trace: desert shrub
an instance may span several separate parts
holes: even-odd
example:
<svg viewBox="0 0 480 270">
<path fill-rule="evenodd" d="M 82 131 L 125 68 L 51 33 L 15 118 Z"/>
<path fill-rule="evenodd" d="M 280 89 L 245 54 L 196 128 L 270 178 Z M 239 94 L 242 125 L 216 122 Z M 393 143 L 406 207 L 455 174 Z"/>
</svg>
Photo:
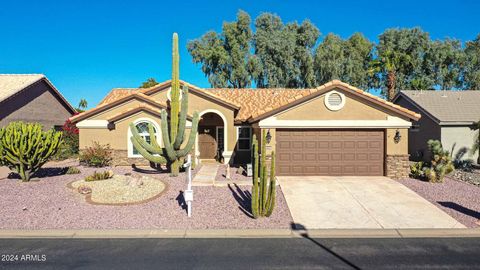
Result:
<svg viewBox="0 0 480 270">
<path fill-rule="evenodd" d="M 79 152 L 79 131 L 77 127 L 69 120 L 67 120 L 62 127 L 63 137 L 64 142 L 63 143 L 56 154 L 53 158 L 57 160 L 63 160 L 77 156 Z"/>
<path fill-rule="evenodd" d="M 0 129 L 0 157 L 1 163 L 18 173 L 23 181 L 29 181 L 32 176 L 57 152 L 59 147 L 62 143 L 62 132 L 58 132 L 52 129 L 47 131 L 42 131 L 42 125 L 38 123 L 13 122 L 8 125 Z"/>
<path fill-rule="evenodd" d="M 93 142 L 93 145 L 81 151 L 79 159 L 82 164 L 93 167 L 104 167 L 110 165 L 112 161 L 112 150 L 108 144 L 102 145 L 97 142 Z"/>
<path fill-rule="evenodd" d="M 95 171 L 94 172 L 93 174 L 86 177 L 85 176 L 85 181 L 89 182 L 92 181 L 96 181 L 108 179 L 113 177 L 113 172 L 112 170 L 108 170 L 108 171 L 99 172 Z"/>
<path fill-rule="evenodd" d="M 424 170 L 425 176 L 430 182 L 443 182 L 444 176 L 452 172 L 454 169 L 453 163 L 450 154 L 448 150 L 444 150 L 440 141 L 436 140 L 430 140 L 426 143 L 428 144 L 428 148 L 431 153 L 432 159 L 430 163 L 430 167 L 426 167 Z"/>
<path fill-rule="evenodd" d="M 425 166 L 424 162 L 420 161 L 419 162 L 415 162 L 411 164 L 410 165 L 410 177 L 418 179 L 420 179 L 424 178 L 425 174 L 424 173 L 424 166 Z"/>
<path fill-rule="evenodd" d="M 456 169 L 464 171 L 471 172 L 473 169 L 473 160 L 469 159 L 465 159 L 464 156 L 468 153 L 468 149 L 465 147 L 463 147 L 459 149 L 453 158 L 453 164 L 455 168 Z"/>
<path fill-rule="evenodd" d="M 68 167 L 67 172 L 66 170 L 66 174 L 79 174 L 82 172 L 76 167 Z"/>
</svg>

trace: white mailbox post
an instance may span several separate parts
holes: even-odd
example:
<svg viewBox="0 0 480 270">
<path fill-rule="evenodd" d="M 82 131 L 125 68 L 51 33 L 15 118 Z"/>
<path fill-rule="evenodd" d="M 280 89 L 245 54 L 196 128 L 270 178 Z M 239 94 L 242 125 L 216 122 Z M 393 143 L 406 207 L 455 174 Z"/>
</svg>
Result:
<svg viewBox="0 0 480 270">
<path fill-rule="evenodd" d="M 191 161 L 191 157 L 190 153 L 187 157 L 187 162 L 182 166 L 186 169 L 188 179 L 187 180 L 187 190 L 184 191 L 184 200 L 186 201 L 187 205 L 187 209 L 188 217 L 191 217 L 192 210 L 193 194 L 192 186 L 191 167 L 192 163 Z"/>
</svg>

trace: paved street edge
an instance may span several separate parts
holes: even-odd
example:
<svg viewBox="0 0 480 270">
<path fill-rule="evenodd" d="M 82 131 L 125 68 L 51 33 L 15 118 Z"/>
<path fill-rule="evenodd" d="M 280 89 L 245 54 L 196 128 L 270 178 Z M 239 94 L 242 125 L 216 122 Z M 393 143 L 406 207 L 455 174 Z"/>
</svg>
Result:
<svg viewBox="0 0 480 270">
<path fill-rule="evenodd" d="M 123 230 L 0 230 L 0 239 L 8 239 L 17 238 L 21 239 L 50 238 L 70 238 L 74 239 L 89 238 L 296 238 L 308 236 L 314 238 L 437 238 L 460 237 L 480 237 L 480 229 L 322 229 L 302 230 L 280 229 L 222 229 L 188 230 L 164 230 L 160 229 L 146 230 L 128 230 Z"/>
</svg>

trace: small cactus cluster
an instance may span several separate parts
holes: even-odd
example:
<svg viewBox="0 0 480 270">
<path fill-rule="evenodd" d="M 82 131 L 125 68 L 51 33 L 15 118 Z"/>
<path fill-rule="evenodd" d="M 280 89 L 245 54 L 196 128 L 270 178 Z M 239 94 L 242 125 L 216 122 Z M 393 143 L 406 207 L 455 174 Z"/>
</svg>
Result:
<svg viewBox="0 0 480 270">
<path fill-rule="evenodd" d="M 17 172 L 24 182 L 28 182 L 30 179 L 52 156 L 56 154 L 62 142 L 62 132 L 58 132 L 52 129 L 47 131 L 42 131 L 42 125 L 38 123 L 13 122 L 8 125 L 0 129 L 0 164 L 4 165 Z"/>
<path fill-rule="evenodd" d="M 188 141 L 182 149 L 181 147 L 184 141 L 187 117 L 188 105 L 188 87 L 184 85 L 182 89 L 182 99 L 180 104 L 179 60 L 178 47 L 178 37 L 176 33 L 173 36 L 173 56 L 170 106 L 169 116 L 164 109 L 161 113 L 161 131 L 164 148 L 158 144 L 154 131 L 153 126 L 149 124 L 149 131 L 151 142 L 147 143 L 139 134 L 135 126 L 131 122 L 130 127 L 132 134 L 131 140 L 134 146 L 141 155 L 152 163 L 159 164 L 167 164 L 170 168 L 171 172 L 171 176 L 177 176 L 182 162 L 191 151 L 194 145 L 199 120 L 199 116 L 198 112 L 193 113 L 192 126 Z"/>
<path fill-rule="evenodd" d="M 272 213 L 275 207 L 276 193 L 275 163 L 275 156 L 272 150 L 271 156 L 270 173 L 267 175 L 266 154 L 266 133 L 262 131 L 262 147 L 260 155 L 259 152 L 258 141 L 255 134 L 253 137 L 252 150 L 253 154 L 254 168 L 251 202 L 252 214 L 255 219 L 259 217 L 269 217 Z"/>
<path fill-rule="evenodd" d="M 94 172 L 93 174 L 86 177 L 85 176 L 85 181 L 88 182 L 95 181 L 104 180 L 112 178 L 114 174 L 112 170 L 108 170 L 108 171 L 99 172 L 95 171 Z"/>
<path fill-rule="evenodd" d="M 430 167 L 426 167 L 424 171 L 427 178 L 430 182 L 443 182 L 444 176 L 450 173 L 454 170 L 454 167 L 449 151 L 443 149 L 441 142 L 437 140 L 430 140 L 426 143 L 428 144 L 428 148 L 432 155 L 432 159 L 430 163 Z"/>
</svg>

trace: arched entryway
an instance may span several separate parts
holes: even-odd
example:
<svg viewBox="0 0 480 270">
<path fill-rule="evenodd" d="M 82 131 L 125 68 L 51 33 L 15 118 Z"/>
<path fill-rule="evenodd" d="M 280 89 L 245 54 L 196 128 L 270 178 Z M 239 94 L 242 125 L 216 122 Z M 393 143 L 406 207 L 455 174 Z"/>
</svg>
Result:
<svg viewBox="0 0 480 270">
<path fill-rule="evenodd" d="M 224 116 L 219 112 L 209 111 L 205 111 L 200 114 L 200 119 L 198 129 L 198 139 L 197 144 L 198 148 L 198 157 L 203 160 L 215 160 L 223 163 L 223 153 L 225 149 L 226 144 L 225 121 Z"/>
</svg>

